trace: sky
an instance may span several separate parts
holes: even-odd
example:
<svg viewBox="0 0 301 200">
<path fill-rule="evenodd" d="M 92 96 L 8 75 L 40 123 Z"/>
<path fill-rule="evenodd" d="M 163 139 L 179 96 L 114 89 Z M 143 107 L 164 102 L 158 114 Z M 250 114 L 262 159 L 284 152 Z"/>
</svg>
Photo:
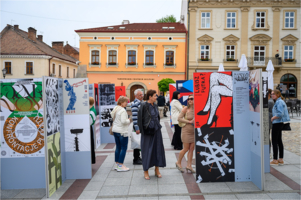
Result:
<svg viewBox="0 0 301 200">
<path fill-rule="evenodd" d="M 8 1 L 0 0 L 0 20 L 1 30 L 3 30 L 7 24 L 13 25 L 18 24 L 19 28 L 27 32 L 29 27 L 34 27 L 37 31 L 37 35 L 43 35 L 43 41 L 51 46 L 52 41 L 63 41 L 73 46 L 79 47 L 79 38 L 74 30 L 81 29 L 98 27 L 116 25 L 120 25 L 123 20 L 128 20 L 132 23 L 152 22 L 156 22 L 156 20 L 167 15 L 174 15 L 178 21 L 180 20 L 181 8 L 181 0 L 91 0 L 59 0 L 61 1 L 54 0 L 50 1 L 42 0 L 29 1 L 21 0 L 10 0 Z"/>
</svg>

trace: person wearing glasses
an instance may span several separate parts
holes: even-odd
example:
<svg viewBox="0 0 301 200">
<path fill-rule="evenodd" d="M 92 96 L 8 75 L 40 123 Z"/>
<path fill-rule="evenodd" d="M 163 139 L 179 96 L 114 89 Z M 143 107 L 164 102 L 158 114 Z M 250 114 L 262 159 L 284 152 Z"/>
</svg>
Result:
<svg viewBox="0 0 301 200">
<path fill-rule="evenodd" d="M 177 169 L 183 173 L 184 171 L 181 165 L 181 162 L 187 151 L 188 153 L 187 157 L 188 159 L 186 169 L 187 173 L 189 170 L 192 174 L 196 172 L 192 169 L 192 161 L 195 144 L 194 129 L 194 99 L 192 94 L 190 94 L 188 98 L 188 103 L 186 107 L 184 107 L 180 114 L 178 118 L 178 121 L 186 124 L 182 129 L 181 137 L 183 144 L 183 149 L 180 151 L 178 161 L 177 160 L 176 165 Z"/>
<path fill-rule="evenodd" d="M 272 136 L 273 156 L 273 160 L 269 163 L 272 165 L 282 165 L 284 164 L 283 157 L 284 152 L 282 138 L 282 131 L 284 124 L 284 122 L 289 122 L 290 120 L 287 107 L 285 102 L 282 100 L 283 98 L 280 91 L 278 90 L 273 90 L 271 94 L 272 98 L 275 102 L 272 112 L 273 117 L 271 118 L 272 126 Z M 279 151 L 279 158 L 277 161 L 278 155 L 278 149 Z"/>
</svg>

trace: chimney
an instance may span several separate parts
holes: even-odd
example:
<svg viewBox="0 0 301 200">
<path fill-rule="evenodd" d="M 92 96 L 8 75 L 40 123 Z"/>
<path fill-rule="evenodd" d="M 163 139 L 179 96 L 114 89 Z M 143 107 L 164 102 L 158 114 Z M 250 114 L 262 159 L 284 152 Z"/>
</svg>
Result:
<svg viewBox="0 0 301 200">
<path fill-rule="evenodd" d="M 36 41 L 36 29 L 35 29 L 31 27 L 29 27 L 28 30 L 28 38 L 31 40 Z"/>
<path fill-rule="evenodd" d="M 130 24 L 130 21 L 128 20 L 123 20 L 122 24 Z"/>
<path fill-rule="evenodd" d="M 19 29 L 19 25 L 14 25 L 14 29 L 17 30 Z"/>
<path fill-rule="evenodd" d="M 42 42 L 43 40 L 43 35 L 39 35 L 38 34 L 37 39 Z"/>
<path fill-rule="evenodd" d="M 64 50 L 63 45 L 64 47 L 64 42 L 62 41 L 58 41 L 60 42 L 52 42 L 52 48 L 56 50 L 62 54 L 64 54 Z"/>
</svg>

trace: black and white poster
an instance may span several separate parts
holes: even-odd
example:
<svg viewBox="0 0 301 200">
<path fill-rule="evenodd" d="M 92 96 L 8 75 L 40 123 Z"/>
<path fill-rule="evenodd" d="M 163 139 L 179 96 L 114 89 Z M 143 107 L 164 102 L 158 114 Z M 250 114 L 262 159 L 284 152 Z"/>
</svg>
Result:
<svg viewBox="0 0 301 200">
<path fill-rule="evenodd" d="M 100 115 L 101 119 L 101 126 L 104 127 L 110 127 L 112 126 L 113 120 L 110 114 L 113 110 L 115 106 L 116 105 L 110 105 L 106 106 L 101 106 L 101 111 Z"/>
<path fill-rule="evenodd" d="M 107 105 L 115 105 L 115 85 L 113 84 L 99 84 L 99 96 L 100 96 L 99 100 L 99 104 L 100 106 Z"/>
</svg>

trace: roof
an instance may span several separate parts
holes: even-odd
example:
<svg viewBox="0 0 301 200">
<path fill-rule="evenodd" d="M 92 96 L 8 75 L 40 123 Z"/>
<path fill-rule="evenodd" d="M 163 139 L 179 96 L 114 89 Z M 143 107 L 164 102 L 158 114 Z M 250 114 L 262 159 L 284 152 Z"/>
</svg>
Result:
<svg viewBox="0 0 301 200">
<path fill-rule="evenodd" d="M 74 63 L 76 63 L 78 60 L 70 56 L 63 54 L 62 54 L 45 43 L 44 42 L 37 39 L 34 41 L 28 38 L 28 34 L 27 32 L 20 29 L 14 29 L 14 27 L 10 25 L 7 25 L 1 32 L 0 36 L 1 40 L 1 47 L 0 54 L 5 55 L 43 55 L 50 56 Z"/>
<path fill-rule="evenodd" d="M 70 46 L 77 51 L 78 53 L 80 49 L 78 47 Z"/>
<path fill-rule="evenodd" d="M 74 31 L 78 33 L 81 32 L 136 32 L 157 33 L 185 33 L 187 32 L 184 24 L 180 23 L 133 23 L 131 24 L 127 24 L 111 26 L 84 29 L 76 30 Z M 164 27 L 169 27 L 167 28 L 162 28 Z M 120 27 L 124 27 L 125 28 L 120 28 Z M 175 28 L 170 28 L 170 27 L 174 27 Z"/>
</svg>

